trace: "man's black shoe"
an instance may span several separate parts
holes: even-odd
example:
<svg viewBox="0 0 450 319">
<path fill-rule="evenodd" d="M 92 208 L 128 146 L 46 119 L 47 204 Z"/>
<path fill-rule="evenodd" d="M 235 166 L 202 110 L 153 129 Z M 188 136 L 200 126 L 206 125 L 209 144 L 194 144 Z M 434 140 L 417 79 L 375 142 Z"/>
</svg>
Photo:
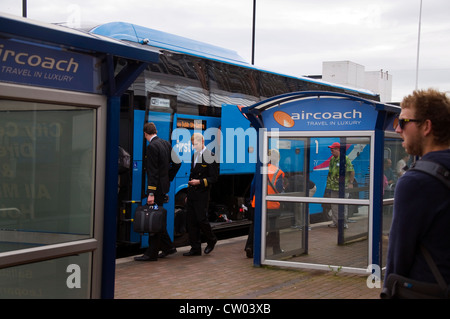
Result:
<svg viewBox="0 0 450 319">
<path fill-rule="evenodd" d="M 196 251 L 190 250 L 189 252 L 183 253 L 183 256 L 201 256 L 201 251 Z"/>
<path fill-rule="evenodd" d="M 214 248 L 217 242 L 217 239 L 214 240 L 214 241 L 207 245 L 207 246 L 204 251 L 205 254 L 208 254 L 213 251 Z"/>
<path fill-rule="evenodd" d="M 143 256 L 137 257 L 134 258 L 135 261 L 157 261 L 157 258 L 152 258 L 148 256 L 144 255 Z"/>
<path fill-rule="evenodd" d="M 169 250 L 164 252 L 164 251 L 159 254 L 158 257 L 159 258 L 163 258 L 171 254 L 173 254 L 177 252 L 176 248 L 171 248 L 173 249 L 169 249 Z"/>
</svg>

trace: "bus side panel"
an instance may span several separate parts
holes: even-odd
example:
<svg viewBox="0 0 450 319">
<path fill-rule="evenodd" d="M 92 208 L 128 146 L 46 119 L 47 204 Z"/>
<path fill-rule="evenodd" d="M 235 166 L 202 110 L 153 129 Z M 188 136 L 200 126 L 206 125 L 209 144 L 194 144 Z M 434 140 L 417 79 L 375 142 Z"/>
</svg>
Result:
<svg viewBox="0 0 450 319">
<path fill-rule="evenodd" d="M 175 114 L 173 120 L 173 132 L 171 137 L 172 141 L 173 149 L 177 154 L 181 161 L 181 166 L 173 182 L 172 181 L 174 194 L 173 199 L 177 193 L 185 191 L 187 187 L 191 168 L 192 145 L 190 139 L 192 135 L 196 130 L 182 125 L 192 123 L 193 121 L 198 120 L 204 125 L 205 130 L 197 130 L 205 136 L 205 146 L 214 152 L 217 152 L 220 144 L 219 140 L 216 140 L 219 133 L 217 130 L 220 124 L 220 118 L 190 115 L 184 114 Z"/>
<path fill-rule="evenodd" d="M 136 110 L 134 111 L 133 140 L 133 157 L 134 161 L 142 161 L 143 157 L 143 143 L 144 135 L 143 130 L 145 119 L 145 111 L 140 110 Z"/>
<path fill-rule="evenodd" d="M 172 114 L 168 113 L 149 111 L 148 113 L 148 117 L 147 122 L 152 122 L 156 125 L 157 131 L 157 135 L 162 139 L 166 140 L 170 142 L 171 141 L 170 136 L 171 129 L 170 125 L 171 121 L 171 115 Z M 143 137 L 143 132 L 141 132 L 141 133 Z"/>
<path fill-rule="evenodd" d="M 220 174 L 254 174 L 257 160 L 257 133 L 255 129 L 250 126 L 250 122 L 245 118 L 236 105 L 222 105 L 221 130 L 222 135 L 221 144 L 221 157 Z"/>
<path fill-rule="evenodd" d="M 298 140 L 294 139 L 290 140 L 282 139 L 277 142 L 272 148 L 278 149 L 280 153 L 280 161 L 279 166 L 281 170 L 285 173 L 296 173 L 300 172 L 304 173 L 305 144 L 304 140 Z"/>
</svg>

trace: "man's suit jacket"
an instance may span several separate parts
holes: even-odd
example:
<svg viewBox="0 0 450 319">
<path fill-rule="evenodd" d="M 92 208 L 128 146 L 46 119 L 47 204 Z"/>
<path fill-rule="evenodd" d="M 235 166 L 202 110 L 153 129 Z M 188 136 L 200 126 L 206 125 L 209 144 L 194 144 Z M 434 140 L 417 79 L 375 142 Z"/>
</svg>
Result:
<svg viewBox="0 0 450 319">
<path fill-rule="evenodd" d="M 194 161 L 197 156 L 197 152 L 193 153 L 191 164 L 191 168 L 189 180 L 196 179 L 200 179 L 200 185 L 190 186 L 188 190 L 188 198 L 196 200 L 209 200 L 209 195 L 211 187 L 213 183 L 217 182 L 219 173 L 219 166 L 215 157 L 215 154 L 207 149 L 205 149 L 202 155 L 194 166 Z"/>
<path fill-rule="evenodd" d="M 171 144 L 167 141 L 156 136 L 155 136 L 149 143 L 146 149 L 145 166 L 147 177 L 147 193 L 155 193 L 164 194 L 169 193 L 170 183 L 174 178 L 180 167 L 181 163 L 176 153 L 172 151 Z"/>
</svg>

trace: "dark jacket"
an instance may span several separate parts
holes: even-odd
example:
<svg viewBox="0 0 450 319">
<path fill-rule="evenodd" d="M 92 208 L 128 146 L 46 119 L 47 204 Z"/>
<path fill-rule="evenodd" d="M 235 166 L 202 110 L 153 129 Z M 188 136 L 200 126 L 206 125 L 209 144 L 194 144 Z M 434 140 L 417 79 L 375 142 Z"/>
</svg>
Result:
<svg viewBox="0 0 450 319">
<path fill-rule="evenodd" d="M 176 153 L 172 151 L 171 144 L 167 141 L 156 136 L 149 142 L 149 143 L 146 149 L 146 155 L 144 161 L 147 177 L 147 193 L 155 193 L 164 194 L 169 193 L 170 183 L 174 178 L 178 171 L 181 165 L 181 163 Z"/>
<path fill-rule="evenodd" d="M 199 160 L 194 166 L 194 160 L 197 155 L 197 152 L 194 153 L 192 157 L 191 168 L 189 180 L 196 179 L 200 179 L 200 185 L 194 186 L 189 186 L 188 191 L 188 198 L 196 200 L 208 200 L 211 187 L 218 180 L 219 170 L 219 166 L 215 157 L 215 154 L 207 149 L 206 148 Z"/>
<path fill-rule="evenodd" d="M 395 189 L 393 218 L 390 233 L 385 278 L 391 273 L 396 273 L 414 279 L 429 282 L 436 282 L 418 246 L 422 243 L 430 253 L 447 283 L 450 284 L 450 190 L 436 178 L 424 172 L 409 169 L 398 181 Z M 437 162 L 450 170 L 450 150 L 426 153 L 421 160 L 427 160 Z"/>
</svg>

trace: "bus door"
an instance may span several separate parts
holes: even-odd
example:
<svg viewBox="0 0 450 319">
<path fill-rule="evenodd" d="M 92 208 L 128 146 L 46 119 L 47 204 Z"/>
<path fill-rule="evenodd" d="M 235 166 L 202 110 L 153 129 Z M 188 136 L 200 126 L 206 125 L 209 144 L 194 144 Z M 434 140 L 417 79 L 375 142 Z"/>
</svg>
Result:
<svg viewBox="0 0 450 319">
<path fill-rule="evenodd" d="M 162 97 L 156 96 L 150 96 L 145 110 L 135 110 L 133 116 L 134 120 L 133 131 L 133 158 L 132 185 L 132 200 L 136 202 L 131 205 L 132 217 L 134 219 L 134 213 L 138 205 L 145 203 L 146 195 L 147 181 L 146 174 L 143 169 L 143 161 L 148 143 L 145 139 L 143 130 L 145 123 L 150 122 L 155 123 L 157 130 L 157 136 L 171 142 L 171 123 L 176 101 L 175 97 L 166 96 Z M 167 227 L 169 235 L 172 236 L 173 232 L 173 214 L 174 198 L 171 184 L 169 195 L 169 202 L 163 205 L 167 210 Z M 148 247 L 148 234 L 142 235 L 131 231 L 130 241 L 135 242 L 141 242 L 141 248 Z"/>
</svg>

